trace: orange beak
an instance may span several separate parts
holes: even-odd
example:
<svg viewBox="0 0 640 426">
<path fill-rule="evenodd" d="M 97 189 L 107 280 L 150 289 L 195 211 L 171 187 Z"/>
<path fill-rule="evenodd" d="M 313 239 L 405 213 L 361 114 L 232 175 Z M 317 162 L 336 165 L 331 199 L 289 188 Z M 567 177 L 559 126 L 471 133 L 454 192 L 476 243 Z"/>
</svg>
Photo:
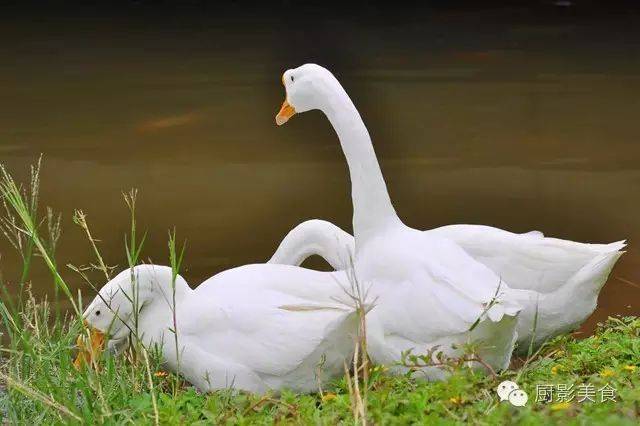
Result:
<svg viewBox="0 0 640 426">
<path fill-rule="evenodd" d="M 86 334 L 81 334 L 78 336 L 76 344 L 78 348 L 78 354 L 73 363 L 75 368 L 78 370 L 83 363 L 91 364 L 97 360 L 103 348 L 105 340 L 105 334 L 99 330 L 89 327 L 89 342 L 86 342 L 87 338 Z"/>
<path fill-rule="evenodd" d="M 285 124 L 292 116 L 296 114 L 295 109 L 290 105 L 286 99 L 285 99 L 280 110 L 275 118 L 276 124 L 279 126 Z"/>
</svg>

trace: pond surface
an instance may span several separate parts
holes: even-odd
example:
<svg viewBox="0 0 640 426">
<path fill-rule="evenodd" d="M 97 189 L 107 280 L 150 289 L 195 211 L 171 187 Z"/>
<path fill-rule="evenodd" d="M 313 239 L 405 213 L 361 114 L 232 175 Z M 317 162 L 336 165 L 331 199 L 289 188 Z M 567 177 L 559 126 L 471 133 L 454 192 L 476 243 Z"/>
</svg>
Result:
<svg viewBox="0 0 640 426">
<path fill-rule="evenodd" d="M 576 15 L 562 10 L 495 9 L 488 11 L 422 10 L 410 19 L 384 19 L 373 12 L 370 18 L 353 21 L 323 14 L 307 26 L 288 15 L 257 19 L 229 13 L 217 19 L 211 10 L 148 14 L 135 7 L 130 14 L 9 17 L 0 26 L 0 150 L 2 161 L 21 179 L 40 153 L 44 154 L 41 201 L 63 214 L 63 232 L 58 251 L 58 264 L 86 264 L 93 261 L 89 244 L 71 219 L 74 209 L 83 209 L 107 263 L 125 267 L 123 236 L 130 225 L 121 193 L 135 186 L 139 191 L 138 227 L 149 232 L 143 258 L 168 264 L 167 231 L 175 227 L 179 239 L 187 239 L 184 275 L 192 285 L 228 267 L 267 260 L 290 228 L 309 218 L 325 218 L 350 231 L 351 209 L 347 168 L 337 140 L 327 120 L 318 112 L 297 116 L 281 129 L 273 121 L 284 95 L 279 76 L 287 68 L 312 60 L 330 67 L 347 88 L 369 128 L 397 211 L 409 226 L 426 229 L 452 223 L 486 224 L 517 232 L 539 230 L 550 236 L 586 242 L 610 242 L 626 238 L 631 243 L 601 295 L 599 309 L 584 330 L 609 314 L 640 314 L 640 173 L 640 20 L 637 14 Z M 4 239 L 0 244 L 2 276 L 11 283 L 18 274 L 18 258 Z M 52 280 L 41 266 L 32 273 L 34 292 L 52 294 Z M 86 288 L 70 270 L 64 274 L 77 288 Z"/>
</svg>

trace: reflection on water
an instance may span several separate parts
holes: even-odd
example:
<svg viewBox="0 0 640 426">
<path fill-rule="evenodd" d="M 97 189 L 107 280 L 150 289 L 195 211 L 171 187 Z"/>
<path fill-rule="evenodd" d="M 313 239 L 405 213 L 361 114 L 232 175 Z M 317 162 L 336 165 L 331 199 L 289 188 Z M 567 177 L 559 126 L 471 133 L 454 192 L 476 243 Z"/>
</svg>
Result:
<svg viewBox="0 0 640 426">
<path fill-rule="evenodd" d="M 474 15 L 437 11 L 403 25 L 356 25 L 334 18 L 307 29 L 282 19 L 217 24 L 200 17 L 143 21 L 120 19 L 52 20 L 38 26 L 15 20 L 2 26 L 0 55 L 13 60 L 0 65 L 0 154 L 10 169 L 22 176 L 41 151 L 45 154 L 41 200 L 65 215 L 58 263 L 89 264 L 92 255 L 81 231 L 70 220 L 75 207 L 84 210 L 109 264 L 125 265 L 123 237 L 129 223 L 121 192 L 135 186 L 140 192 L 139 225 L 149 232 L 144 258 L 167 264 L 167 230 L 174 227 L 187 242 L 185 277 L 193 284 L 228 267 L 267 260 L 285 233 L 300 221 L 317 216 L 349 229 L 351 209 L 346 165 L 336 138 L 326 119 L 317 112 L 294 118 L 285 128 L 276 128 L 272 119 L 284 96 L 278 79 L 283 69 L 311 59 L 335 69 L 369 126 L 396 208 L 407 224 L 424 229 L 451 223 L 482 223 L 520 232 L 536 229 L 554 237 L 605 243 L 626 238 L 632 243 L 606 286 L 594 321 L 609 313 L 640 314 L 640 250 L 634 244 L 640 237 L 640 153 L 637 115 L 640 96 L 639 24 L 633 16 L 610 16 L 597 21 L 555 17 L 542 25 L 526 14 L 508 20 L 501 13 Z M 6 280 L 17 275 L 17 257 L 2 240 L 2 267 Z M 39 293 L 51 290 L 51 280 L 42 267 L 33 272 L 34 287 Z M 82 285 L 70 272 L 66 275 L 77 286 Z"/>
</svg>

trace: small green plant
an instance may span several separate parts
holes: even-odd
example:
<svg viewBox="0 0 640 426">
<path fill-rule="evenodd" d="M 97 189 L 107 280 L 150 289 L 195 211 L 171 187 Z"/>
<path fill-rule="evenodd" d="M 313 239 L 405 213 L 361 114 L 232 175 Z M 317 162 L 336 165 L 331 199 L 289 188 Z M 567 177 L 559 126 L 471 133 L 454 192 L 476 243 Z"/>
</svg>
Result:
<svg viewBox="0 0 640 426">
<path fill-rule="evenodd" d="M 176 356 L 177 370 L 180 371 L 180 355 L 178 330 L 177 321 L 176 287 L 176 280 L 180 270 L 184 256 L 186 244 L 182 246 L 182 248 L 178 254 L 176 246 L 176 234 L 174 228 L 173 232 L 169 232 L 169 241 L 168 245 L 170 262 L 172 270 L 172 278 L 171 282 L 172 298 L 170 306 L 172 317 L 172 328 L 170 331 L 174 336 L 174 341 Z M 176 375 L 176 379 L 174 383 L 173 391 L 175 396 L 180 385 L 179 376 Z"/>
<path fill-rule="evenodd" d="M 452 349 L 460 352 L 460 356 L 452 356 L 448 355 L 442 350 L 441 345 L 436 345 L 432 347 L 424 354 L 414 354 L 412 349 L 402 352 L 398 365 L 407 368 L 411 374 L 419 371 L 424 368 L 435 367 L 451 373 L 452 372 L 466 367 L 470 367 L 474 364 L 480 364 L 490 373 L 492 377 L 497 378 L 497 374 L 491 366 L 483 360 L 479 354 L 482 343 L 470 342 L 460 346 L 456 345 L 452 345 Z"/>
</svg>

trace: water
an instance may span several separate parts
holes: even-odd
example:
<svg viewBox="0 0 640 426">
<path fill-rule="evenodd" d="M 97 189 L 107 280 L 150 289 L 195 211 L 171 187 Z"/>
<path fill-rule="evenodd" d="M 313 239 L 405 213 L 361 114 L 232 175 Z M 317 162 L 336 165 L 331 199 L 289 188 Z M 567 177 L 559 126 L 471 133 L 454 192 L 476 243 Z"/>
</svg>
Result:
<svg viewBox="0 0 640 426">
<path fill-rule="evenodd" d="M 640 100 L 640 17 L 635 13 L 584 13 L 553 9 L 424 9 L 409 19 L 385 19 L 374 10 L 366 19 L 350 21 L 326 13 L 307 24 L 290 14 L 251 19 L 234 8 L 217 18 L 210 10 L 148 13 L 148 9 L 132 7 L 127 14 L 79 12 L 63 18 L 63 13 L 6 19 L 0 27 L 0 152 L 4 163 L 19 176 L 44 152 L 41 200 L 63 214 L 63 233 L 58 253 L 59 264 L 92 262 L 91 250 L 81 230 L 70 221 L 74 209 L 83 209 L 108 263 L 125 266 L 123 236 L 129 224 L 121 193 L 132 187 L 139 188 L 139 227 L 149 232 L 143 258 L 168 264 L 167 231 L 174 228 L 187 243 L 184 275 L 192 285 L 226 268 L 268 259 L 288 230 L 308 218 L 325 218 L 350 231 L 351 208 L 346 164 L 328 121 L 318 112 L 296 116 L 282 129 L 275 126 L 274 117 L 284 96 L 279 77 L 284 69 L 312 59 L 332 68 L 347 88 L 368 125 L 397 211 L 408 225 L 425 229 L 452 223 L 480 223 L 520 232 L 537 229 L 550 236 L 588 242 L 610 242 L 627 238 L 631 243 L 600 297 L 600 307 L 585 329 L 610 314 L 640 314 L 640 289 L 615 277 L 640 284 L 640 250 L 634 244 L 640 237 L 640 151 L 637 113 Z M 5 240 L 0 243 L 2 273 L 9 282 L 17 277 L 17 257 Z M 52 280 L 40 266 L 32 274 L 35 293 L 52 293 Z M 90 293 L 70 270 L 64 272 L 71 284 Z"/>
</svg>

